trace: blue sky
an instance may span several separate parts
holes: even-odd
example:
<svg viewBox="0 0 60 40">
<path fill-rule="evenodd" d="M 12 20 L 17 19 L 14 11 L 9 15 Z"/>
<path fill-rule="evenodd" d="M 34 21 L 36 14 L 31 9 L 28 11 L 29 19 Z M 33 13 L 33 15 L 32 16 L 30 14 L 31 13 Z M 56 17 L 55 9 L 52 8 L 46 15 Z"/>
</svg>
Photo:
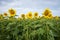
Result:
<svg viewBox="0 0 60 40">
<path fill-rule="evenodd" d="M 34 12 L 33 13 L 37 11 L 39 14 L 40 15 L 41 15 L 45 8 L 50 8 L 52 12 L 53 15 L 56 16 L 60 16 L 60 0 L 0 0 L 0 13 L 3 13 L 8 11 L 8 9 L 12 8 L 16 9 L 18 15 L 20 15 L 22 13 L 26 13 L 30 11 Z"/>
</svg>

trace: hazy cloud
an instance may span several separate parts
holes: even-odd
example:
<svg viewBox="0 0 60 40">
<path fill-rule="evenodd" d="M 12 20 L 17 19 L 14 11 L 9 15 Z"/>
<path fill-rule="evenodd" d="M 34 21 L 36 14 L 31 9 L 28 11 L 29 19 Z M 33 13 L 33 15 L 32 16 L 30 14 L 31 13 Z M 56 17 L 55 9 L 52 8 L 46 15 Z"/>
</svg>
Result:
<svg viewBox="0 0 60 40">
<path fill-rule="evenodd" d="M 27 13 L 29 11 L 35 12 L 36 10 L 41 16 L 41 14 L 44 10 L 44 9 L 48 7 L 49 8 L 51 9 L 54 16 L 58 15 L 59 16 L 60 16 L 59 12 L 60 14 L 60 3 L 59 2 L 60 0 L 12 0 L 14 1 L 10 0 L 0 0 L 0 13 L 6 12 L 9 8 L 13 8 L 17 10 L 17 14 L 23 13 Z"/>
</svg>

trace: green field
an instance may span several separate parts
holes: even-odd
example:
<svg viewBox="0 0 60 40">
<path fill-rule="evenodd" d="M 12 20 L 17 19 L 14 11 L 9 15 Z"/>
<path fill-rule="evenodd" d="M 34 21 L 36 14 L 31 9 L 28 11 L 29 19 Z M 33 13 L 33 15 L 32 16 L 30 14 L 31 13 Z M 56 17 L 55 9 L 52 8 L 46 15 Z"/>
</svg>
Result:
<svg viewBox="0 0 60 40">
<path fill-rule="evenodd" d="M 0 19 L 0 40 L 60 40 L 60 17 L 57 21 L 55 18 L 49 19 L 43 18 L 39 18 L 25 19 L 21 19 L 10 17 L 12 18 L 6 19 Z"/>
</svg>

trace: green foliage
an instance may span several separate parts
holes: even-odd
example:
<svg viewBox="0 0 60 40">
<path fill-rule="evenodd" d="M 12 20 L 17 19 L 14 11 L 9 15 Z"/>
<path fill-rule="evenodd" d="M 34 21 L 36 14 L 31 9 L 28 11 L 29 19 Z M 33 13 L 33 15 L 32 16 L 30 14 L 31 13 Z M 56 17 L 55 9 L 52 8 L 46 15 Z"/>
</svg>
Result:
<svg viewBox="0 0 60 40">
<path fill-rule="evenodd" d="M 36 19 L 32 18 L 34 19 L 23 19 L 25 20 L 21 19 L 19 20 L 16 18 L 11 18 L 7 19 L 4 19 L 0 20 L 0 40 L 59 40 L 60 38 L 60 17 L 59 20 L 51 19 L 40 18 Z"/>
</svg>

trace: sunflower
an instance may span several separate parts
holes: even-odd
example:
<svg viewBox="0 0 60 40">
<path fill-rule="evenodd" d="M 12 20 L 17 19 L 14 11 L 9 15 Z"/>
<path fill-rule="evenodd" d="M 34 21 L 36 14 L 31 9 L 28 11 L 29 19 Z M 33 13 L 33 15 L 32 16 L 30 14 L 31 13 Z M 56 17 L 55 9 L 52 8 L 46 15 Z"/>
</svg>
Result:
<svg viewBox="0 0 60 40">
<path fill-rule="evenodd" d="M 4 12 L 4 16 L 7 16 L 9 14 L 5 13 Z"/>
<path fill-rule="evenodd" d="M 45 17 L 47 16 L 43 15 L 39 18 L 47 18 Z"/>
<path fill-rule="evenodd" d="M 45 16 L 43 17 L 48 19 L 50 17 L 47 16 Z"/>
<path fill-rule="evenodd" d="M 44 15 L 46 16 L 50 13 L 52 12 L 48 9 L 50 8 L 46 8 L 43 14 Z"/>
<path fill-rule="evenodd" d="M 51 13 L 47 15 L 50 17 L 53 15 Z"/>
<path fill-rule="evenodd" d="M 2 13 L 1 15 L 0 13 L 0 19 L 4 18 L 3 17 Z"/>
<path fill-rule="evenodd" d="M 57 16 L 55 16 L 55 19 L 58 20 L 60 18 Z"/>
<path fill-rule="evenodd" d="M 32 12 L 28 12 L 26 15 L 27 18 L 32 19 Z"/>
<path fill-rule="evenodd" d="M 43 15 L 45 16 L 42 16 L 42 18 L 50 19 L 52 17 L 47 16 Z"/>
<path fill-rule="evenodd" d="M 35 12 L 34 15 L 35 18 L 39 17 L 38 16 L 38 12 Z"/>
<path fill-rule="evenodd" d="M 11 9 L 8 10 L 10 14 L 10 16 L 15 16 L 16 15 L 16 11 L 15 10 L 11 8 Z"/>
<path fill-rule="evenodd" d="M 21 14 L 21 18 L 25 19 L 25 14 Z"/>
</svg>

